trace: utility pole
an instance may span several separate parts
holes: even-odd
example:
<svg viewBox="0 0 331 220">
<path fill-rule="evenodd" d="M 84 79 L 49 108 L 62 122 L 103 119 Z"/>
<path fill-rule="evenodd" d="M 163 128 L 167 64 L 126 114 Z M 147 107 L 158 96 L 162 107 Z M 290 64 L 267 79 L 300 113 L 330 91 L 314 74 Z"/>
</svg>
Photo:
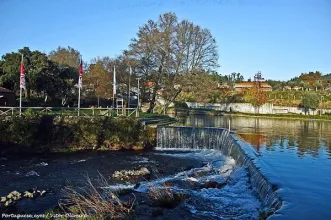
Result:
<svg viewBox="0 0 331 220">
<path fill-rule="evenodd" d="M 261 82 L 265 81 L 264 80 L 264 78 L 262 78 L 262 76 L 261 71 L 259 71 L 255 74 L 254 79 L 254 83 L 257 85 L 258 89 L 258 93 L 260 93 L 261 86 Z M 256 102 L 258 101 L 256 100 L 255 99 L 255 104 L 257 104 Z M 259 108 L 258 106 L 258 112 L 256 113 L 259 113 Z"/>
</svg>

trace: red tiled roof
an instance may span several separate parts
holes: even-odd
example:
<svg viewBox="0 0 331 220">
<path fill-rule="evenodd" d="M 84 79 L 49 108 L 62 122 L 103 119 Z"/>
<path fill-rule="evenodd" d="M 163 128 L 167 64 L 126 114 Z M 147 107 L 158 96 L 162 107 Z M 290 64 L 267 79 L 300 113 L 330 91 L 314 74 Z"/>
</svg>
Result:
<svg viewBox="0 0 331 220">
<path fill-rule="evenodd" d="M 0 87 L 0 92 L 11 93 L 12 93 L 14 92 L 10 90 L 2 87 Z"/>
<path fill-rule="evenodd" d="M 146 86 L 151 87 L 152 87 L 156 84 L 155 83 L 150 81 L 151 82 L 146 82 Z"/>
</svg>

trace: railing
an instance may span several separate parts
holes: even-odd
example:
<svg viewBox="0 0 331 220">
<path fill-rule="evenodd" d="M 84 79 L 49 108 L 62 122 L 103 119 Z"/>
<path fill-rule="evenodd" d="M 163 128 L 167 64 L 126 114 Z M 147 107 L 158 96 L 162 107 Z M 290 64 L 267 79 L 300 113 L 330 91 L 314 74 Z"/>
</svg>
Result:
<svg viewBox="0 0 331 220">
<path fill-rule="evenodd" d="M 139 111 L 135 108 L 82 108 L 58 107 L 21 107 L 21 114 L 25 116 L 32 115 L 50 115 L 73 116 L 108 116 L 115 117 L 122 116 L 131 117 L 136 116 L 134 117 L 139 117 Z M 0 116 L 15 116 L 20 114 L 20 107 L 0 107 Z"/>
</svg>

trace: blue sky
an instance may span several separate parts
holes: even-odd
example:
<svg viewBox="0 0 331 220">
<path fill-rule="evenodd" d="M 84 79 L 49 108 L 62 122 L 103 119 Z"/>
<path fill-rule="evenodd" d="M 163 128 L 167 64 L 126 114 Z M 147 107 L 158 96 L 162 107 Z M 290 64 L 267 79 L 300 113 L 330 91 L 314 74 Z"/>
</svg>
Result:
<svg viewBox="0 0 331 220">
<path fill-rule="evenodd" d="M 135 37 L 139 26 L 143 25 L 149 19 L 157 19 L 160 14 L 171 11 L 176 13 L 179 19 L 187 19 L 205 28 L 210 29 L 218 43 L 220 57 L 219 61 L 221 74 L 228 74 L 232 72 L 241 72 L 246 79 L 253 76 L 255 72 L 261 71 L 265 79 L 274 79 L 287 80 L 303 72 L 318 70 L 325 74 L 331 73 L 331 0 L 186 0 L 142 0 L 138 1 L 122 0 L 10 0 L 0 0 L 0 55 L 17 50 L 25 46 L 47 53 L 59 46 L 70 46 L 80 51 L 86 61 L 98 56 L 112 56 L 119 55 L 128 45 L 131 38 Z"/>
</svg>

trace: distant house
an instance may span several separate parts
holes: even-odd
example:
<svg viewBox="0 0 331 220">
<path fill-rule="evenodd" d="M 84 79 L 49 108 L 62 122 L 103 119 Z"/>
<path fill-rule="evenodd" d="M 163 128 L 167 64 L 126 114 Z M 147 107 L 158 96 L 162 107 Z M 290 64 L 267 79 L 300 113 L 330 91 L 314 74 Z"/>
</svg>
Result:
<svg viewBox="0 0 331 220">
<path fill-rule="evenodd" d="M 8 89 L 1 87 L 0 88 L 0 106 L 14 106 L 15 104 L 15 93 L 12 91 Z"/>
<path fill-rule="evenodd" d="M 222 83 L 221 85 L 219 82 L 217 87 L 220 89 L 228 89 L 231 87 L 226 83 Z"/>
<path fill-rule="evenodd" d="M 304 87 L 294 86 L 292 90 L 299 91 L 297 90 L 302 90 L 303 88 Z"/>
<path fill-rule="evenodd" d="M 287 86 L 289 85 L 285 86 L 284 85 L 283 90 L 292 90 L 291 86 Z"/>
<path fill-rule="evenodd" d="M 145 83 L 146 87 L 147 87 L 151 88 L 155 86 L 155 83 L 151 81 Z"/>
<path fill-rule="evenodd" d="M 240 83 L 235 83 L 234 90 L 235 88 L 235 91 L 239 92 L 243 91 L 247 89 L 251 89 L 254 85 L 255 82 L 242 82 Z M 262 82 L 261 83 L 261 89 L 264 91 L 272 91 L 272 85 L 271 87 L 268 83 Z"/>
</svg>

